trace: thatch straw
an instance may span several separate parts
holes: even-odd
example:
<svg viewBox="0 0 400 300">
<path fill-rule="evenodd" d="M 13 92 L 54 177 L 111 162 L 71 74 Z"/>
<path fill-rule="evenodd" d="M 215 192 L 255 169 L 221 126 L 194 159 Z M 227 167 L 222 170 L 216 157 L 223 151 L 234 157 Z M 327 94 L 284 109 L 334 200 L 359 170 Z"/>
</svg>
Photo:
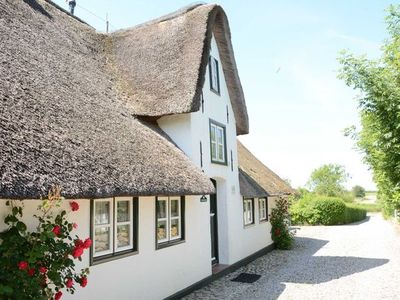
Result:
<svg viewBox="0 0 400 300">
<path fill-rule="evenodd" d="M 245 181 L 246 178 L 243 174 L 238 177 L 243 179 L 240 186 L 242 195 L 247 196 L 254 196 L 261 197 L 265 196 L 262 191 L 260 191 L 259 187 L 270 196 L 285 195 L 291 194 L 295 193 L 295 190 L 291 188 L 289 184 L 288 184 L 277 175 L 260 161 L 246 148 L 243 145 L 240 141 L 237 141 L 238 154 L 239 162 L 239 170 L 246 175 L 256 182 L 252 189 L 248 186 L 252 184 L 248 179 Z M 258 191 L 261 194 L 257 195 L 244 195 L 247 193 L 254 193 Z M 242 192 L 242 185 L 244 189 Z"/>
<path fill-rule="evenodd" d="M 165 135 L 157 126 L 133 117 L 134 112 L 119 98 L 114 83 L 115 79 L 108 72 L 104 44 L 104 36 L 96 33 L 92 28 L 76 20 L 45 1 L 38 0 L 35 7 L 28 1 L 2 0 L 0 4 L 0 159 L 0 198 L 36 198 L 47 193 L 49 186 L 57 184 L 62 187 L 64 196 L 84 198 L 126 195 L 178 195 L 212 193 L 214 189 L 210 181 Z"/>
<path fill-rule="evenodd" d="M 186 113 L 198 111 L 200 106 L 200 96 L 204 83 L 210 48 L 211 39 L 213 33 L 216 39 L 230 98 L 235 116 L 237 128 L 237 134 L 246 134 L 249 130 L 248 119 L 244 96 L 237 69 L 232 46 L 229 26 L 227 18 L 222 8 L 217 5 L 202 5 L 196 4 L 174 13 L 127 30 L 119 31 L 111 35 L 114 47 L 113 53 L 120 72 L 120 77 L 127 83 L 120 92 L 126 97 L 135 114 L 143 116 L 160 116 L 172 114 Z"/>
</svg>

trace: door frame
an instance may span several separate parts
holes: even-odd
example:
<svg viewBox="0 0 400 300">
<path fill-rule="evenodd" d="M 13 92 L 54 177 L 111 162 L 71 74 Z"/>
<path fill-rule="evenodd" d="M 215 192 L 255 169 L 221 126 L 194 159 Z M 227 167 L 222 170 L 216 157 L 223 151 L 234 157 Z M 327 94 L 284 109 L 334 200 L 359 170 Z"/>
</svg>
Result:
<svg viewBox="0 0 400 300">
<path fill-rule="evenodd" d="M 212 179 L 211 180 L 215 188 L 216 193 L 210 195 L 210 226 L 211 248 L 211 264 L 214 265 L 219 263 L 219 254 L 218 233 L 218 207 L 217 202 L 218 204 L 217 197 L 217 184 L 216 180 Z M 211 222 L 211 217 L 213 217 L 214 228 L 212 225 Z M 214 249 L 215 254 L 213 259 L 212 253 Z M 215 215 L 211 216 L 212 212 Z"/>
</svg>

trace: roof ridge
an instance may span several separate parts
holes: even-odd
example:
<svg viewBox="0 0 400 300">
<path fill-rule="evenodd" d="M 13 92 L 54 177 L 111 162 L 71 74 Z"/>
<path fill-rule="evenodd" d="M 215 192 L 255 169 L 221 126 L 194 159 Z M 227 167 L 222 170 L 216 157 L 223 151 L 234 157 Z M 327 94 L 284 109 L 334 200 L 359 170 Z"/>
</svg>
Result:
<svg viewBox="0 0 400 300">
<path fill-rule="evenodd" d="M 163 22 L 168 21 L 183 15 L 201 6 L 206 5 L 211 5 L 207 3 L 202 1 L 198 1 L 183 7 L 173 12 L 167 14 L 148 21 L 135 25 L 131 27 L 121 29 L 114 32 L 112 33 L 116 33 L 134 29 L 136 29 L 152 25 Z"/>
<path fill-rule="evenodd" d="M 63 8 L 62 7 L 51 0 L 42 0 L 49 4 L 61 11 L 65 13 L 71 17 L 84 24 L 90 26 L 88 27 L 95 28 L 80 18 L 76 16 L 71 14 L 70 12 Z"/>
</svg>

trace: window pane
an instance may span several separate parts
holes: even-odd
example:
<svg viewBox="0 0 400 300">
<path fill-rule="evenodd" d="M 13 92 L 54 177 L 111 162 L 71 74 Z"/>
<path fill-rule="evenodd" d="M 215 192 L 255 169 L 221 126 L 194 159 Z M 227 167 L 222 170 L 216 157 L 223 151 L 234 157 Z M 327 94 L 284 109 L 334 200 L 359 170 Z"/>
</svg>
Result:
<svg viewBox="0 0 400 300">
<path fill-rule="evenodd" d="M 181 202 L 177 199 L 174 199 L 170 201 L 171 205 L 171 217 L 175 217 L 179 216 L 179 202 Z"/>
<path fill-rule="evenodd" d="M 218 145 L 218 158 L 221 162 L 222 161 L 224 160 L 224 156 L 223 147 L 222 145 Z"/>
<path fill-rule="evenodd" d="M 211 151 L 212 159 L 215 159 L 213 160 L 217 159 L 216 151 L 217 153 L 217 148 L 215 143 L 212 143 L 211 146 Z"/>
<path fill-rule="evenodd" d="M 118 248 L 128 246 L 130 245 L 130 225 L 118 225 L 117 228 L 117 246 Z"/>
<path fill-rule="evenodd" d="M 171 238 L 178 237 L 179 237 L 180 234 L 179 229 L 179 224 L 180 220 L 178 219 L 175 219 L 171 220 Z"/>
<path fill-rule="evenodd" d="M 108 227 L 101 227 L 95 229 L 95 251 L 96 253 L 109 250 L 110 248 L 110 228 Z"/>
<path fill-rule="evenodd" d="M 97 201 L 99 202 L 95 202 L 95 224 L 98 225 L 105 224 L 109 224 L 110 222 L 110 202 L 102 201 Z"/>
<path fill-rule="evenodd" d="M 158 221 L 157 226 L 157 239 L 160 240 L 165 240 L 167 237 L 167 222 L 165 221 Z"/>
<path fill-rule="evenodd" d="M 223 130 L 222 128 L 218 128 L 217 131 L 217 139 L 219 144 L 222 144 L 223 142 Z"/>
<path fill-rule="evenodd" d="M 214 125 L 211 125 L 211 133 L 210 131 L 211 137 L 211 141 L 214 142 L 216 141 L 216 132 L 215 134 L 216 129 Z"/>
<path fill-rule="evenodd" d="M 130 221 L 129 206 L 130 202 L 128 201 L 117 201 L 117 222 L 126 222 Z"/>
<path fill-rule="evenodd" d="M 156 203 L 157 217 L 159 219 L 168 217 L 167 216 L 167 201 L 165 200 L 158 200 Z"/>
</svg>

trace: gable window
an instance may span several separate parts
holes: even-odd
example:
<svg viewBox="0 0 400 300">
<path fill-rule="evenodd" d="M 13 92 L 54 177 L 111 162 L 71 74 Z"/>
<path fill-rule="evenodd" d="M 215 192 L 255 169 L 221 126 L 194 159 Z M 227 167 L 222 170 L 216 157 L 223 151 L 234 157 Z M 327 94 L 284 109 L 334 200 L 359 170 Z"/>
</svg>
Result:
<svg viewBox="0 0 400 300">
<path fill-rule="evenodd" d="M 259 220 L 260 222 L 269 220 L 268 219 L 268 205 L 267 198 L 259 198 L 258 202 L 259 206 Z"/>
<path fill-rule="evenodd" d="M 210 89 L 218 94 L 220 93 L 219 73 L 219 64 L 217 59 L 211 56 L 209 58 L 209 63 L 210 83 Z"/>
<path fill-rule="evenodd" d="M 216 122 L 210 120 L 210 134 L 211 162 L 216 163 L 227 165 L 226 152 L 226 139 L 225 132 L 226 134 L 225 126 L 222 125 Z"/>
<path fill-rule="evenodd" d="M 117 197 L 115 198 L 96 199 L 92 201 L 92 216 L 91 220 L 93 245 L 92 250 L 92 257 L 94 262 L 115 257 L 119 255 L 137 251 L 137 223 L 138 217 L 137 202 L 137 198 L 129 197 Z"/>
<path fill-rule="evenodd" d="M 247 198 L 243 199 L 243 215 L 244 223 L 245 227 L 247 225 L 254 224 L 254 200 L 253 198 L 249 199 L 245 199 Z"/>
<path fill-rule="evenodd" d="M 164 246 L 168 246 L 184 240 L 184 197 L 156 197 L 156 232 L 157 248 L 163 248 Z"/>
</svg>

